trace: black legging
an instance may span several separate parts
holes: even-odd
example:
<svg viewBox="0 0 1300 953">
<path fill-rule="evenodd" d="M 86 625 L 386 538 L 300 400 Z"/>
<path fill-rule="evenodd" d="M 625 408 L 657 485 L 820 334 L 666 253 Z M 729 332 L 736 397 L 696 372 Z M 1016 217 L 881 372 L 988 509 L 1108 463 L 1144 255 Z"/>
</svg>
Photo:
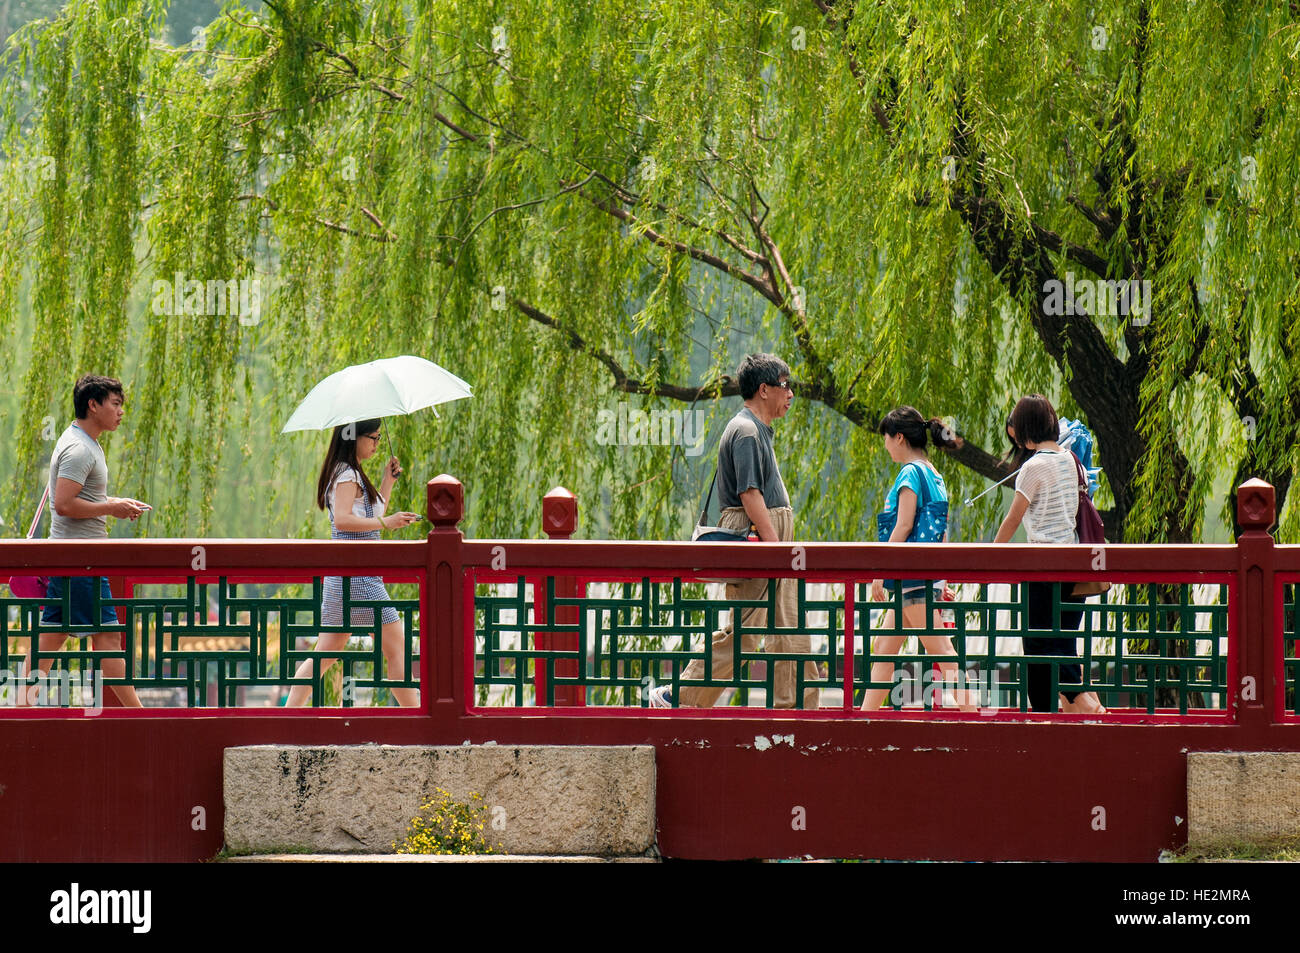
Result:
<svg viewBox="0 0 1300 953">
<path fill-rule="evenodd" d="M 1024 586 L 1027 605 L 1027 628 L 1031 630 L 1053 629 L 1052 598 L 1054 582 L 1025 582 Z M 1032 663 L 1027 665 L 1028 691 L 1031 709 L 1037 712 L 1050 711 L 1052 698 L 1052 663 Z M 1042 637 L 1025 635 L 1023 641 L 1025 655 L 1052 655 L 1077 658 L 1076 638 Z M 1076 685 L 1082 683 L 1082 666 L 1078 664 L 1060 664 L 1057 685 Z M 1060 630 L 1077 630 L 1082 619 L 1083 611 L 1062 609 L 1060 616 Z M 1084 597 L 1071 595 L 1072 583 L 1064 582 L 1061 586 L 1060 602 L 1083 603 Z M 1061 693 L 1072 702 L 1082 691 L 1066 691 L 1062 689 Z"/>
</svg>

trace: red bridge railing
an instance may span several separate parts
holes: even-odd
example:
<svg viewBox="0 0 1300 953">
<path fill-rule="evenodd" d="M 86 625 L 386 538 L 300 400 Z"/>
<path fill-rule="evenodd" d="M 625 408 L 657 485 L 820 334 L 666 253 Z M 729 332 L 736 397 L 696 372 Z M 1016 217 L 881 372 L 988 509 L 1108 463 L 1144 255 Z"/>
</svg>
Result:
<svg viewBox="0 0 1300 953">
<path fill-rule="evenodd" d="M 21 805 L 29 821 L 0 847 L 0 859 L 202 859 L 221 847 L 220 751 L 240 743 L 651 744 L 657 749 L 660 849 L 665 855 L 702 858 L 794 856 L 1086 859 L 1147 859 L 1186 840 L 1186 752 L 1201 750 L 1300 750 L 1296 713 L 1295 583 L 1300 582 L 1300 548 L 1273 543 L 1273 488 L 1252 480 L 1237 492 L 1242 535 L 1236 545 L 1104 546 L 1103 561 L 1092 548 L 979 545 L 739 544 L 573 540 L 578 504 L 562 491 L 546 497 L 543 526 L 554 539 L 464 540 L 460 532 L 464 487 L 446 475 L 429 482 L 427 539 L 405 542 L 227 540 L 17 541 L 0 543 L 0 574 L 101 575 L 200 583 L 272 584 L 330 575 L 380 575 L 415 580 L 418 598 L 409 608 L 420 708 L 150 708 L 91 717 L 75 708 L 0 708 L 0 764 L 23 766 L 0 777 L 7 805 Z M 868 661 L 906 662 L 929 672 L 931 657 L 871 656 L 863 634 L 875 616 L 860 584 L 873 576 L 961 580 L 968 593 L 953 619 L 960 642 L 987 638 L 1009 619 L 1003 635 L 1016 636 L 1013 600 L 979 589 L 1015 581 L 1105 579 L 1124 586 L 1127 602 L 1093 602 L 1088 675 L 1121 709 L 1101 717 L 1026 712 L 1018 700 L 985 713 L 956 711 L 946 698 L 865 715 L 856 708 Z M 644 687 L 683 687 L 686 662 L 705 655 L 709 629 L 736 606 L 691 580 L 726 577 L 794 578 L 804 585 L 803 619 L 820 628 L 816 652 L 740 652 L 732 706 L 668 710 L 647 707 Z M 767 708 L 774 665 L 806 661 L 811 653 L 820 667 L 799 688 L 818 687 L 834 707 L 804 711 Z M 877 823 L 860 811 L 863 785 L 890 790 L 889 824 Z M 518 630 L 509 658 L 488 659 L 492 620 Z M 88 803 L 116 819 L 101 831 L 61 823 Z M 996 647 L 967 648 L 964 665 L 1019 664 Z M 492 661 L 520 687 L 512 698 L 494 697 Z M 640 648 L 629 653 L 608 634 L 639 625 Z M 683 623 L 665 648 L 660 631 L 673 611 Z M 208 807 L 206 829 L 188 824 L 195 805 Z M 1096 648 L 1114 630 L 1121 656 Z M 1192 647 L 1181 656 L 1155 643 L 1181 640 Z M 1134 631 L 1150 637 L 1145 656 L 1130 644 Z M 998 823 L 989 805 L 1003 805 L 1016 823 Z M 997 684 L 1014 693 L 1015 677 L 1000 669 Z M 18 612 L 10 605 L 4 618 L 10 642 Z M 1093 823 L 1097 805 L 1107 806 L 1108 827 Z M 792 830 L 792 803 L 810 820 Z M 516 599 L 516 615 L 503 616 L 505 599 Z"/>
</svg>

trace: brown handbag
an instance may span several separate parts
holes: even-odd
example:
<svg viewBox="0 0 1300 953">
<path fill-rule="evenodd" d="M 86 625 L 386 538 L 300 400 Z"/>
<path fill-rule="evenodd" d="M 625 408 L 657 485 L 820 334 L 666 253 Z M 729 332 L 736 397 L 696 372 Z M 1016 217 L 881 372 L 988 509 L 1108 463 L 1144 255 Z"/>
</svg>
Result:
<svg viewBox="0 0 1300 953">
<path fill-rule="evenodd" d="M 1105 543 L 1103 524 L 1100 515 L 1087 492 L 1087 482 L 1081 463 L 1076 456 L 1076 473 L 1079 482 L 1078 495 L 1078 507 L 1076 517 L 1076 526 L 1080 543 L 1098 545 Z M 1071 594 L 1077 597 L 1085 597 L 1104 594 L 1110 590 L 1112 584 L 1107 581 L 1085 581 L 1074 583 Z"/>
</svg>

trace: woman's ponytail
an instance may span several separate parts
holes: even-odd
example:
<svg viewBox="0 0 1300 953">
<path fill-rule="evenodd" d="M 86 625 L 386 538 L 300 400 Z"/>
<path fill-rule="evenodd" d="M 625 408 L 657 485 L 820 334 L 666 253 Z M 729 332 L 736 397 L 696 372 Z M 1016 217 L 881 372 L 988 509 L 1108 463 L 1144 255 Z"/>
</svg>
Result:
<svg viewBox="0 0 1300 953">
<path fill-rule="evenodd" d="M 927 421 L 916 409 L 910 406 L 902 406 L 892 410 L 881 419 L 877 429 L 881 435 L 891 435 L 902 434 L 910 446 L 917 450 L 925 451 L 927 432 L 932 443 L 937 447 L 948 449 L 956 448 L 959 443 L 954 433 L 938 418 L 931 418 Z"/>
<path fill-rule="evenodd" d="M 934 446 L 945 449 L 952 449 L 958 446 L 956 435 L 940 418 L 931 417 L 927 423 L 931 440 Z"/>
</svg>

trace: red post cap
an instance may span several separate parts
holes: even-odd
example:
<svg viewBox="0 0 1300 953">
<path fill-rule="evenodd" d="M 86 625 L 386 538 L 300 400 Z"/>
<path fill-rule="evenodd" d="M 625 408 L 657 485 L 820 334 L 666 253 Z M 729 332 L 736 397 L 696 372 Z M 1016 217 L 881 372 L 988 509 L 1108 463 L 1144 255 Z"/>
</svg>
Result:
<svg viewBox="0 0 1300 953">
<path fill-rule="evenodd" d="M 435 528 L 442 529 L 455 528 L 464 516 L 463 486 L 459 480 L 447 474 L 441 474 L 427 482 L 427 516 Z"/>
<path fill-rule="evenodd" d="M 576 531 L 577 513 L 577 498 L 567 489 L 558 486 L 546 494 L 543 499 L 543 531 L 552 539 L 567 539 Z"/>
<path fill-rule="evenodd" d="M 1272 485 L 1258 478 L 1252 478 L 1241 484 L 1237 490 L 1237 520 L 1245 532 L 1266 532 L 1276 523 L 1275 491 Z"/>
</svg>

